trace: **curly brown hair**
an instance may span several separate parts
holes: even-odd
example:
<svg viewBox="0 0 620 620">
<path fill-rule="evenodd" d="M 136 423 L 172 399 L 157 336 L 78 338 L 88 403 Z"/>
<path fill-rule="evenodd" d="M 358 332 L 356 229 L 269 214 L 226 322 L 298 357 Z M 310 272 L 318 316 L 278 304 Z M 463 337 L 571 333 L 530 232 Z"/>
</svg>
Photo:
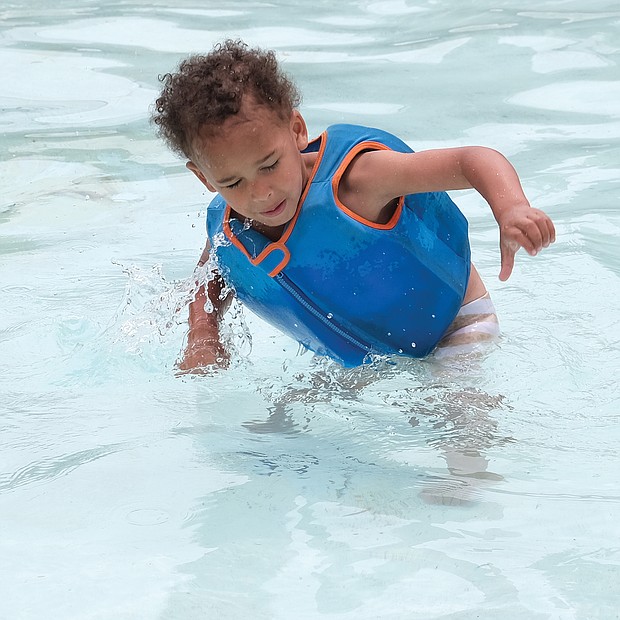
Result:
<svg viewBox="0 0 620 620">
<path fill-rule="evenodd" d="M 158 128 L 158 132 L 175 154 L 192 159 L 192 140 L 200 130 L 216 130 L 228 118 L 238 113 L 244 96 L 250 93 L 258 103 L 268 106 L 284 120 L 288 119 L 292 110 L 300 104 L 301 98 L 296 86 L 280 68 L 274 52 L 248 47 L 242 40 L 228 40 L 216 45 L 208 55 L 192 55 L 181 62 L 176 73 L 168 73 L 158 77 L 163 87 L 150 119 Z"/>
</svg>

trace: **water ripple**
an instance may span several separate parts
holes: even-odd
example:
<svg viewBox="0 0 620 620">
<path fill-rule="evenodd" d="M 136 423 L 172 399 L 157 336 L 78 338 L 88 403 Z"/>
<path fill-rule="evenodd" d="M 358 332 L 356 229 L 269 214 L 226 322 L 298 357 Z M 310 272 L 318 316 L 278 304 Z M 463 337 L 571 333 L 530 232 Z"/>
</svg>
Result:
<svg viewBox="0 0 620 620">
<path fill-rule="evenodd" d="M 48 482 L 68 474 L 79 467 L 123 450 L 127 448 L 127 443 L 117 443 L 54 457 L 47 458 L 32 462 L 22 467 L 13 473 L 0 475 L 0 492 L 12 491 L 25 486 L 43 482 Z"/>
</svg>

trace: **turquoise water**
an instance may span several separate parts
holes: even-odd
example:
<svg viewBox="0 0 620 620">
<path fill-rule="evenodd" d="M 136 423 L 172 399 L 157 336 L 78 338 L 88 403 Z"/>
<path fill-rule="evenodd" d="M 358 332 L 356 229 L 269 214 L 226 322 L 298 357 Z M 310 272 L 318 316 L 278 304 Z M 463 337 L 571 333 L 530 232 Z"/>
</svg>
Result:
<svg viewBox="0 0 620 620">
<path fill-rule="evenodd" d="M 16 0 L 0 4 L 1 110 L 0 203 L 0 619 L 432 619 L 606 619 L 619 617 L 620 581 L 619 401 L 620 191 L 620 12 L 616 3 L 599 0 L 550 2 L 406 0 L 258 2 L 48 2 Z M 183 344 L 192 270 L 204 242 L 204 211 L 210 197 L 155 137 L 146 117 L 158 88 L 157 75 L 171 69 L 187 53 L 205 50 L 226 36 L 241 36 L 251 43 L 274 48 L 305 94 L 302 109 L 314 136 L 331 122 L 362 122 L 396 132 L 415 148 L 484 143 L 510 156 L 533 204 L 551 214 L 559 231 L 557 244 L 534 259 L 521 253 L 512 279 L 500 284 L 496 226 L 485 204 L 471 191 L 455 196 L 470 221 L 474 257 L 498 308 L 504 337 L 482 357 L 450 362 L 412 362 L 347 372 L 316 360 L 254 317 L 235 309 L 227 329 L 237 351 L 232 369 L 208 377 L 178 377 L 174 365 Z"/>
</svg>

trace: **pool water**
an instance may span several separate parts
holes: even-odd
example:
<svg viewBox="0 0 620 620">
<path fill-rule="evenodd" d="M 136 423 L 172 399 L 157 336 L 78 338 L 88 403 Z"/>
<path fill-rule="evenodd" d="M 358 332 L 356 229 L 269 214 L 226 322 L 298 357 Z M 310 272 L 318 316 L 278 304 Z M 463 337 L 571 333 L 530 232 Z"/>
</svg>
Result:
<svg viewBox="0 0 620 620">
<path fill-rule="evenodd" d="M 0 619 L 396 619 L 605 619 L 620 617 L 620 457 L 620 318 L 620 147 L 620 9 L 604 0 L 550 2 L 414 0 L 229 2 L 13 1 L 0 4 L 1 109 L 0 198 Z M 330 122 L 365 123 L 396 133 L 416 149 L 480 143 L 503 151 L 516 166 L 532 204 L 548 212 L 557 225 L 558 243 L 535 258 L 520 253 L 510 281 L 499 283 L 498 232 L 487 205 L 473 192 L 454 193 L 470 223 L 473 254 L 497 307 L 503 333 L 500 342 L 477 355 L 453 360 L 399 361 L 348 371 L 312 356 L 240 307 L 229 315 L 227 331 L 235 350 L 231 369 L 205 376 L 180 376 L 174 368 L 183 344 L 194 266 L 204 244 L 204 214 L 210 197 L 156 137 L 147 116 L 159 86 L 157 78 L 189 53 L 204 51 L 227 36 L 274 49 L 305 95 L 302 110 L 314 137 Z"/>
</svg>

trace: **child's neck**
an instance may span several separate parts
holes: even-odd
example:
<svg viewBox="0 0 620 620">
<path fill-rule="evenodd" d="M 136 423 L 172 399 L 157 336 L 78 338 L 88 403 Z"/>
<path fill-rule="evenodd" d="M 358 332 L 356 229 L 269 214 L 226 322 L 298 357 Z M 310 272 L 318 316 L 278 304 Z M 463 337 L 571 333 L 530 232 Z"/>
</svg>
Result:
<svg viewBox="0 0 620 620">
<path fill-rule="evenodd" d="M 286 224 L 274 227 L 268 226 L 260 222 L 243 217 L 231 208 L 230 218 L 231 217 L 243 222 L 244 226 L 248 226 L 257 231 L 272 241 L 278 241 L 281 237 L 286 227 Z"/>
<path fill-rule="evenodd" d="M 279 240 L 282 236 L 286 227 L 286 224 L 281 225 L 276 227 L 270 227 L 263 224 L 259 222 L 253 221 L 251 227 L 258 231 L 270 240 L 274 242 Z"/>
</svg>

